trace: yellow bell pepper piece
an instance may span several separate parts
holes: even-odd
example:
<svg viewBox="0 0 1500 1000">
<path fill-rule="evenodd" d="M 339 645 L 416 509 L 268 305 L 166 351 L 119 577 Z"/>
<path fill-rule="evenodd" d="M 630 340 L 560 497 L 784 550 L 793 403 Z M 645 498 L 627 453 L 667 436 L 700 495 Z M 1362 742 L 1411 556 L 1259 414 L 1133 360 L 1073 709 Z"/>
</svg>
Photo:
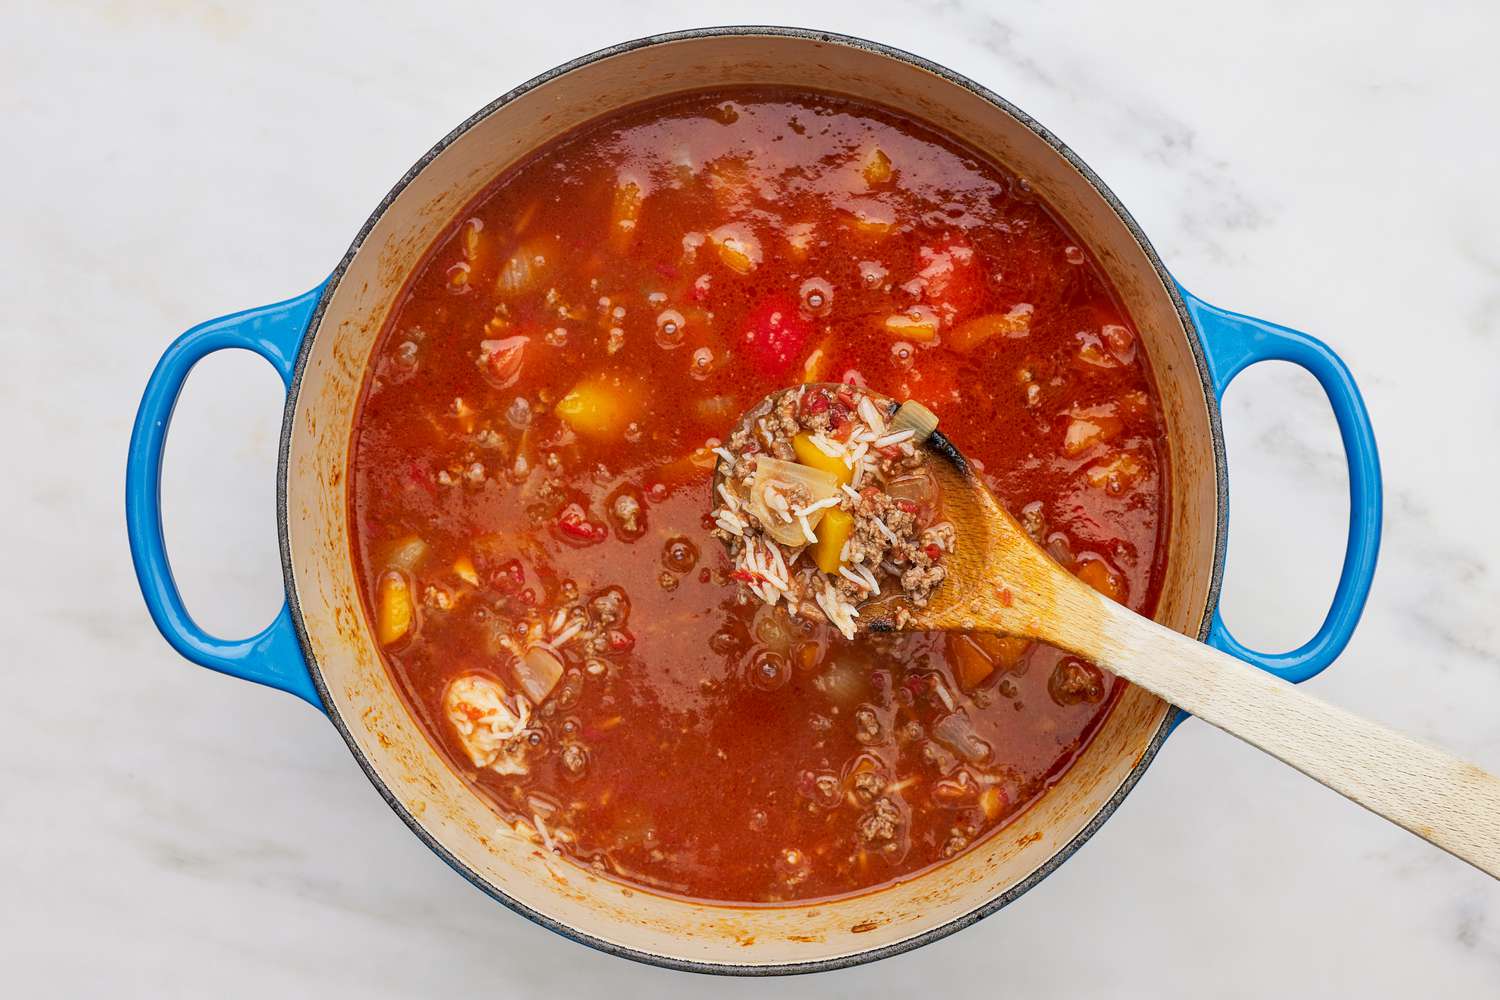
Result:
<svg viewBox="0 0 1500 1000">
<path fill-rule="evenodd" d="M 903 312 L 890 315 L 884 321 L 883 326 L 887 333 L 902 339 L 926 343 L 936 340 L 941 324 L 941 320 L 933 309 L 924 305 L 915 305 Z"/>
<path fill-rule="evenodd" d="M 845 464 L 842 458 L 828 456 L 812 442 L 810 433 L 804 431 L 795 435 L 792 444 L 796 459 L 799 464 L 833 475 L 841 486 L 852 482 L 853 469 Z"/>
<path fill-rule="evenodd" d="M 462 580 L 472 586 L 479 586 L 479 579 L 476 568 L 469 556 L 461 554 L 452 565 L 453 572 Z"/>
<path fill-rule="evenodd" d="M 762 254 L 760 244 L 753 234 L 731 225 L 722 227 L 710 233 L 709 238 L 714 245 L 722 262 L 725 266 L 742 275 L 748 274 L 758 266 L 762 258 Z"/>
<path fill-rule="evenodd" d="M 586 378 L 578 383 L 556 405 L 555 411 L 576 433 L 599 440 L 618 440 L 623 438 L 628 424 L 638 417 L 640 410 L 639 386 L 617 374 L 601 373 Z"/>
<path fill-rule="evenodd" d="M 884 184 L 892 179 L 893 171 L 892 162 L 888 155 L 878 147 L 872 147 L 865 156 L 861 170 L 864 179 L 869 186 L 874 187 Z"/>
<path fill-rule="evenodd" d="M 829 574 L 838 574 L 840 556 L 844 545 L 853 534 L 855 522 L 852 515 L 839 508 L 831 508 L 824 511 L 815 532 L 817 541 L 811 548 L 813 559 L 820 570 Z"/>
<path fill-rule="evenodd" d="M 379 580 L 377 591 L 376 624 L 377 639 L 382 646 L 391 645 L 404 637 L 411 629 L 415 614 L 411 593 L 405 577 L 398 571 L 387 571 Z"/>
</svg>

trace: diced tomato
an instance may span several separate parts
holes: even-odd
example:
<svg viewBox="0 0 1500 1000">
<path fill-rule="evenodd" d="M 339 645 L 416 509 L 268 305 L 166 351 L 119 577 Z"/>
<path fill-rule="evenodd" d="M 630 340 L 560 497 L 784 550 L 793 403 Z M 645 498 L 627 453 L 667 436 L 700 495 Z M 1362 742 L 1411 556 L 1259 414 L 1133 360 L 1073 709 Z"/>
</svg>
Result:
<svg viewBox="0 0 1500 1000">
<path fill-rule="evenodd" d="M 769 378 L 782 379 L 801 361 L 813 332 L 811 324 L 801 316 L 793 299 L 781 295 L 765 298 L 749 315 L 743 339 L 745 355 L 758 373 Z"/>
<path fill-rule="evenodd" d="M 570 503 L 557 517 L 556 526 L 559 533 L 567 540 L 580 544 L 593 544 L 605 539 L 607 532 L 603 525 L 596 524 L 588 520 L 586 513 L 578 503 Z"/>
<path fill-rule="evenodd" d="M 924 547 L 924 551 L 928 558 L 934 562 L 940 561 L 943 555 L 943 551 L 937 544 L 929 544 Z"/>
<path fill-rule="evenodd" d="M 800 408 L 803 416 L 809 416 L 826 411 L 829 406 L 829 399 L 826 391 L 819 390 L 806 393 L 802 399 Z"/>
<path fill-rule="evenodd" d="M 836 404 L 831 411 L 827 435 L 834 440 L 842 442 L 847 440 L 853 429 L 852 412 L 841 404 Z"/>
<path fill-rule="evenodd" d="M 922 264 L 917 277 L 923 282 L 922 299 L 940 315 L 946 325 L 969 313 L 979 302 L 984 292 L 984 281 L 976 254 L 972 246 L 960 236 L 950 235 L 932 245 L 919 248 L 918 257 Z"/>
<path fill-rule="evenodd" d="M 501 339 L 481 341 L 480 365 L 500 388 L 508 388 L 519 378 L 526 348 L 530 340 L 529 336 L 514 336 Z"/>
<path fill-rule="evenodd" d="M 437 494 L 437 488 L 430 473 L 418 462 L 412 460 L 407 467 L 407 477 L 411 484 L 422 489 L 434 498 Z"/>
<path fill-rule="evenodd" d="M 516 593 L 525 585 L 525 577 L 524 568 L 519 560 L 511 560 L 503 565 L 495 572 L 492 582 L 497 588 L 509 593 Z"/>
</svg>

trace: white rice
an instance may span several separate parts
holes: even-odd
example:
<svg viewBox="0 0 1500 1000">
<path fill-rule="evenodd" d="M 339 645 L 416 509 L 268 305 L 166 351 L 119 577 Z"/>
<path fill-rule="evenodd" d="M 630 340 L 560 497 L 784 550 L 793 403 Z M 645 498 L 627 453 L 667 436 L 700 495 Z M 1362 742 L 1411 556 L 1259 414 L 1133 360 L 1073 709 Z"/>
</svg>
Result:
<svg viewBox="0 0 1500 1000">
<path fill-rule="evenodd" d="M 879 517 L 871 519 L 880 531 L 884 534 L 891 544 L 896 544 L 900 541 L 898 537 Z"/>
<path fill-rule="evenodd" d="M 883 448 L 906 442 L 914 436 L 915 430 L 911 428 L 906 428 L 882 436 L 873 442 L 874 447 Z"/>
<path fill-rule="evenodd" d="M 832 496 L 809 504 L 794 511 L 798 516 L 805 517 L 820 510 L 836 506 L 841 502 L 839 496 Z"/>
<path fill-rule="evenodd" d="M 822 590 L 815 594 L 815 600 L 828 618 L 846 638 L 852 639 L 855 635 L 855 619 L 858 613 L 853 606 L 841 600 L 831 583 L 827 583 Z"/>
<path fill-rule="evenodd" d="M 732 512 L 737 512 L 740 508 L 740 501 L 727 488 L 723 482 L 717 483 L 717 491 L 724 500 L 727 508 Z M 734 464 L 731 458 L 731 466 Z"/>
<path fill-rule="evenodd" d="M 564 645 L 576 636 L 581 630 L 584 624 L 582 620 L 574 620 L 558 634 L 552 638 L 551 643 L 554 647 L 559 647 Z"/>
<path fill-rule="evenodd" d="M 732 469 L 736 463 L 735 456 L 726 448 L 722 446 L 716 446 L 710 450 L 728 463 L 729 468 Z"/>
<path fill-rule="evenodd" d="M 815 544 L 817 540 L 806 514 L 799 511 L 797 515 L 797 519 L 808 544 Z"/>
<path fill-rule="evenodd" d="M 871 585 L 862 577 L 858 574 L 850 570 L 847 565 L 841 564 L 838 571 L 840 575 L 863 590 L 869 592 L 873 591 Z"/>
<path fill-rule="evenodd" d="M 539 813 L 533 813 L 532 820 L 535 828 L 543 843 L 544 849 L 549 853 L 555 852 L 555 844 L 545 822 Z"/>
<path fill-rule="evenodd" d="M 865 423 L 878 433 L 884 431 L 885 427 L 884 419 L 868 396 L 864 396 L 859 400 L 858 411 Z"/>
<path fill-rule="evenodd" d="M 773 571 L 768 575 L 780 585 L 779 589 L 785 590 L 787 582 L 787 567 L 778 545 L 768 543 L 766 547 L 770 557 L 767 567 Z"/>
<path fill-rule="evenodd" d="M 747 544 L 744 553 L 745 568 L 759 576 L 764 575 L 764 567 L 759 558 L 759 548 L 756 540 L 752 538 Z"/>
<path fill-rule="evenodd" d="M 830 458 L 838 458 L 844 456 L 845 452 L 843 447 L 829 438 L 824 434 L 820 432 L 808 436 L 811 443 Z"/>
</svg>

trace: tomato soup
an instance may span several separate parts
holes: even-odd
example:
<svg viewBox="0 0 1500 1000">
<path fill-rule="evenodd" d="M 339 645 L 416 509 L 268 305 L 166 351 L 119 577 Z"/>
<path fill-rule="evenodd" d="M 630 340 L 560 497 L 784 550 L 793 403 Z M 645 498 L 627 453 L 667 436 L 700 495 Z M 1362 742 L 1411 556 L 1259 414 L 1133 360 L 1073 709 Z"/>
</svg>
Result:
<svg viewBox="0 0 1500 1000">
<path fill-rule="evenodd" d="M 847 97 L 799 90 L 749 89 L 686 94 L 607 116 L 566 135 L 499 177 L 439 238 L 398 299 L 375 346 L 351 441 L 350 522 L 366 607 L 391 673 L 432 740 L 504 820 L 578 865 L 652 891 L 718 901 L 777 903 L 851 894 L 912 875 L 970 849 L 1036 800 L 1071 763 L 1112 704 L 1118 682 L 1091 664 L 1039 644 L 986 635 L 856 635 L 742 597 L 710 514 L 716 453 L 742 412 L 769 391 L 808 382 L 845 383 L 929 407 L 993 490 L 1058 561 L 1108 596 L 1149 615 L 1157 598 L 1165 552 L 1168 473 L 1163 420 L 1144 353 L 1103 272 L 1025 181 L 915 119 Z"/>
</svg>

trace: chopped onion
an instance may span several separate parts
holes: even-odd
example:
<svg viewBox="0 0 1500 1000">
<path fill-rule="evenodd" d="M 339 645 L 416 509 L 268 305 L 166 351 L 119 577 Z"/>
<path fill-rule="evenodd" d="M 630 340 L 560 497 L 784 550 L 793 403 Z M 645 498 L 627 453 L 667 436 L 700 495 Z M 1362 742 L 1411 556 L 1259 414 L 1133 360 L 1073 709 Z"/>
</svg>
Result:
<svg viewBox="0 0 1500 1000">
<path fill-rule="evenodd" d="M 956 754 L 972 763 L 981 763 L 990 759 L 993 749 L 978 736 L 965 710 L 961 709 L 941 718 L 932 728 L 933 737 Z"/>
<path fill-rule="evenodd" d="M 557 653 L 547 646 L 533 644 L 527 648 L 512 668 L 518 684 L 533 704 L 541 704 L 554 688 L 563 675 L 564 665 Z"/>
<path fill-rule="evenodd" d="M 869 696 L 869 666 L 853 659 L 841 657 L 828 664 L 813 680 L 813 686 L 833 705 L 845 710 L 850 710 Z"/>
<path fill-rule="evenodd" d="M 893 499 L 906 499 L 917 505 L 919 512 L 919 522 L 924 522 L 938 509 L 939 489 L 937 481 L 929 472 L 924 469 L 892 479 L 886 486 L 886 491 Z"/>
<path fill-rule="evenodd" d="M 798 546 L 806 542 L 800 522 L 794 518 L 787 519 L 774 512 L 765 497 L 768 489 L 785 492 L 797 486 L 805 487 L 810 495 L 809 504 L 838 495 L 838 479 L 833 474 L 792 462 L 783 461 L 762 455 L 756 458 L 756 471 L 750 487 L 749 509 L 761 522 L 769 536 L 782 545 Z M 824 511 L 820 509 L 807 516 L 809 528 L 816 528 Z"/>
<path fill-rule="evenodd" d="M 412 573 L 424 558 L 429 550 L 427 543 L 419 537 L 412 535 L 398 540 L 392 545 L 387 558 L 387 565 L 391 568 L 407 573 Z"/>
<path fill-rule="evenodd" d="M 788 655 L 793 637 L 790 622 L 784 610 L 774 606 L 757 609 L 752 626 L 752 636 L 769 650 L 783 656 Z"/>
</svg>

